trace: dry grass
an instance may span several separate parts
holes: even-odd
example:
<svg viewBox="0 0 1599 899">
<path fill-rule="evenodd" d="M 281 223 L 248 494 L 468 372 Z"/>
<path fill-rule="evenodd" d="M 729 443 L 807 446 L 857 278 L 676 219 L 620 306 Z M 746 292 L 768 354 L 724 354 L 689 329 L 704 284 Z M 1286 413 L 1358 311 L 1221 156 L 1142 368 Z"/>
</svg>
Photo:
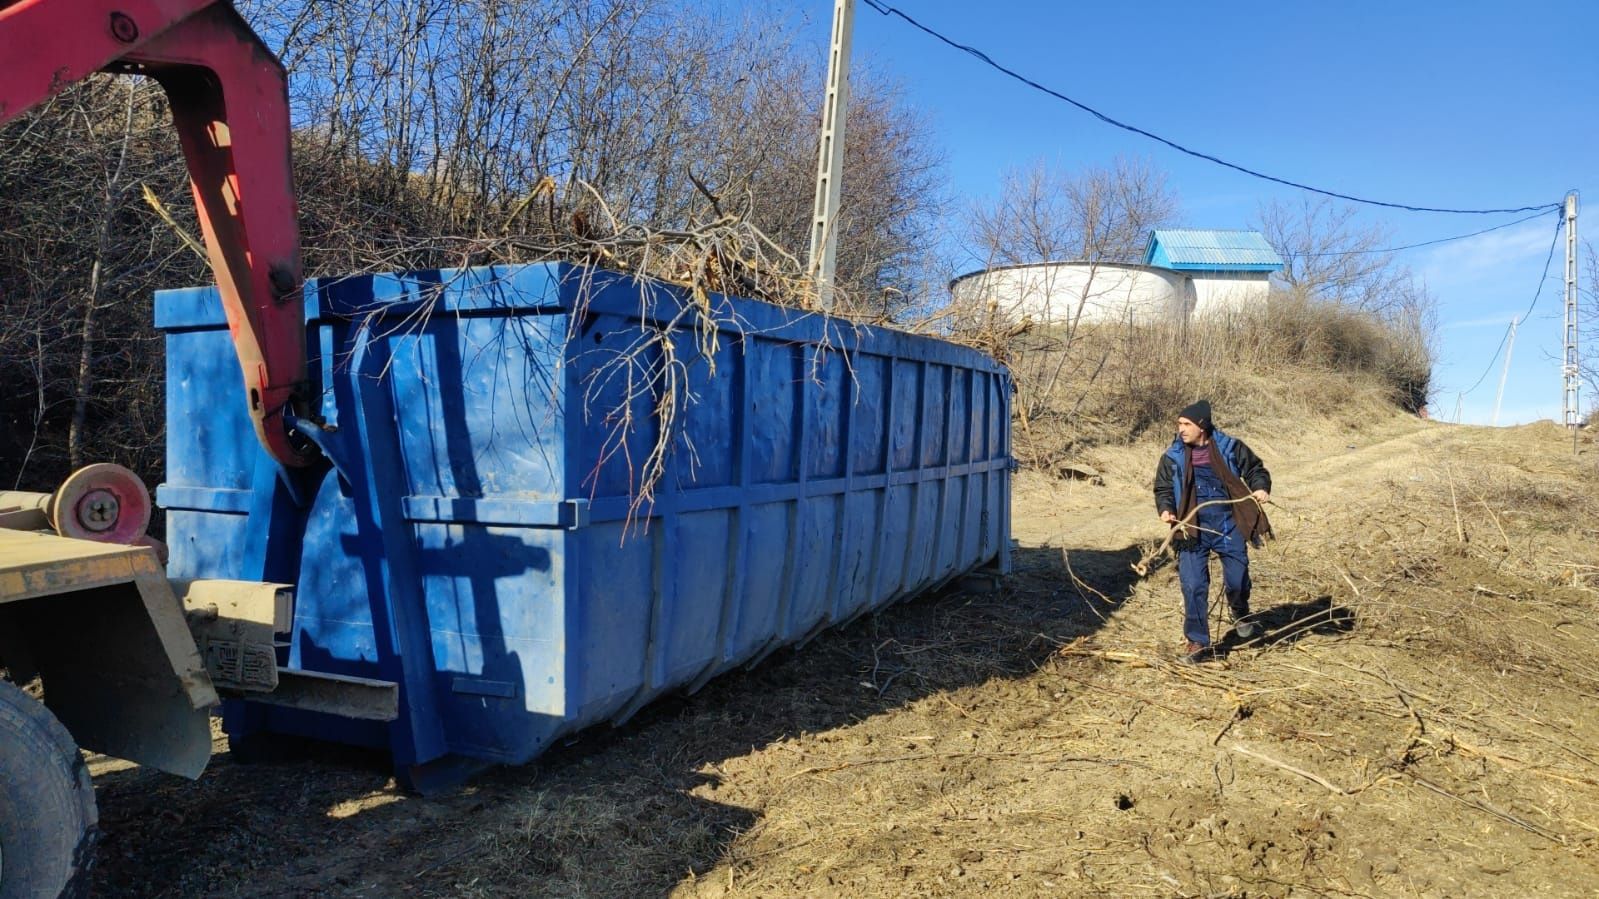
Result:
<svg viewBox="0 0 1599 899">
<path fill-rule="evenodd" d="M 1277 540 L 1255 556 L 1256 601 L 1269 633 L 1199 667 L 1175 664 L 1180 621 L 1173 565 L 1136 579 L 1129 567 L 1162 534 L 1147 497 L 1156 441 L 1091 453 L 1104 487 L 1023 473 L 1016 488 L 1017 571 L 998 595 L 933 597 L 898 607 L 682 699 L 655 704 L 623 729 L 596 731 L 528 768 L 487 775 L 456 796 L 421 801 L 397 792 L 380 771 L 333 759 L 262 768 L 218 762 L 197 785 L 134 770 L 97 775 L 108 843 L 96 884 L 104 895 L 754 896 L 1075 895 L 1585 896 L 1599 872 L 1599 723 L 1590 712 L 1599 677 L 1599 584 L 1592 579 L 1593 448 L 1573 462 L 1565 433 L 1546 427 L 1493 430 L 1432 425 L 1393 414 L 1359 422 L 1256 421 L 1242 433 L 1274 466 Z"/>
<path fill-rule="evenodd" d="M 1586 507 L 1599 498 L 1591 476 L 1538 440 L 1546 455 L 1526 457 L 1528 429 L 1506 434 L 1411 426 L 1411 433 L 1315 466 L 1314 482 L 1285 487 L 1277 517 L 1282 538 L 1255 561 L 1257 604 L 1268 628 L 1265 637 L 1228 647 L 1220 661 L 1196 667 L 1177 663 L 1176 581 L 1169 567 L 1126 592 L 1109 572 L 1077 565 L 1060 574 L 1088 595 L 1105 594 L 1106 625 L 1063 644 L 1020 689 L 956 693 L 961 719 L 917 711 L 925 737 L 912 753 L 894 742 L 847 754 L 804 746 L 802 784 L 751 783 L 763 804 L 761 829 L 738 840 L 719 869 L 684 891 L 694 895 L 920 894 L 1221 895 L 1581 895 L 1592 881 L 1599 826 L 1599 731 L 1587 711 L 1599 674 L 1593 644 L 1599 589 L 1571 581 L 1572 563 L 1593 543 L 1576 514 L 1554 515 L 1536 535 L 1504 505 L 1476 499 L 1528 475 L 1531 463 Z M 1048 493 L 1019 503 L 1026 516 L 1094 489 L 1035 480 L 1023 490 Z M 1072 527 L 1087 541 L 1131 519 Z M 1017 594 L 1046 587 L 1038 571 L 1021 575 Z M 1284 464 L 1287 485 L 1310 474 Z"/>
<path fill-rule="evenodd" d="M 1086 446 L 1127 443 L 1153 430 L 1165 431 L 1176 411 L 1199 397 L 1209 397 L 1228 428 L 1250 421 L 1316 417 L 1338 420 L 1384 415 L 1393 405 L 1414 412 L 1426 403 L 1431 361 L 1425 334 L 1411 324 L 1289 294 L 1274 294 L 1270 303 L 1258 310 L 1199 319 L 1185 326 L 1104 324 L 977 330 L 966 338 L 1009 363 L 1017 384 L 1016 445 L 1024 463 L 1046 468 Z"/>
</svg>

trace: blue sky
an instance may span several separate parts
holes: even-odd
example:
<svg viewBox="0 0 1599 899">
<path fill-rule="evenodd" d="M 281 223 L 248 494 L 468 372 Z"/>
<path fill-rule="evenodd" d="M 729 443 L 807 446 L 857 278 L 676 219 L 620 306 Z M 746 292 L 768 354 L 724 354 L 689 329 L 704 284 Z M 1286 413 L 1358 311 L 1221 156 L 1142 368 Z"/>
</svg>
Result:
<svg viewBox="0 0 1599 899">
<path fill-rule="evenodd" d="M 894 0 L 890 5 L 1062 93 L 1187 146 L 1275 175 L 1344 193 L 1414 205 L 1471 208 L 1517 207 L 1559 201 L 1568 189 L 1590 187 L 1594 214 L 1578 233 L 1599 236 L 1599 184 L 1584 183 L 1599 161 L 1599 62 L 1583 47 L 1599 29 L 1599 5 L 1568 0 L 1518 3 L 1203 3 L 1150 0 L 1137 4 L 1073 4 L 1032 0 Z M 1106 163 L 1118 155 L 1144 156 L 1167 174 L 1191 227 L 1247 228 L 1263 201 L 1299 198 L 1302 193 L 1189 158 L 1036 93 L 908 26 L 857 3 L 854 60 L 903 84 L 908 102 L 928 115 L 947 159 L 952 188 L 959 199 L 991 195 L 1003 170 L 1042 158 L 1063 168 Z M 1434 415 L 1453 418 L 1457 395 L 1491 367 L 1481 385 L 1460 400 L 1462 421 L 1486 424 L 1492 416 L 1500 368 L 1488 364 L 1511 319 L 1525 310 L 1537 287 L 1555 227 L 1551 217 L 1489 234 L 1399 255 L 1438 298 L 1440 327 Z M 1537 307 L 1518 332 L 1499 421 L 1508 424 L 1559 417 L 1563 239 Z M 1469 232 L 1523 217 L 1444 215 L 1368 209 L 1360 221 L 1386 228 L 1396 246 Z M 798 7 L 818 42 L 824 41 L 832 4 L 817 0 Z"/>
</svg>

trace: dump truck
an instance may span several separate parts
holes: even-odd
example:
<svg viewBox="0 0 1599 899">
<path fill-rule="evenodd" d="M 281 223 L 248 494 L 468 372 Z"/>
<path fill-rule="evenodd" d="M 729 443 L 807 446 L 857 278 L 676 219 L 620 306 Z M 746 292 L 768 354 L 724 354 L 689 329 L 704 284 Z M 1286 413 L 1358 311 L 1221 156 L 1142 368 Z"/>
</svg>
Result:
<svg viewBox="0 0 1599 899">
<path fill-rule="evenodd" d="M 229 3 L 198 0 L 0 0 L 0 124 L 97 71 L 154 77 L 170 99 L 216 286 L 158 292 L 155 313 L 167 346 L 167 475 L 153 496 L 129 471 L 93 465 L 49 492 L 0 496 L 0 899 L 81 888 L 97 816 L 83 748 L 192 778 L 208 764 L 215 708 L 235 756 L 254 756 L 280 739 L 310 738 L 385 749 L 403 786 L 426 794 L 489 764 L 519 764 L 586 726 L 621 722 L 669 690 L 693 691 L 711 678 L 983 567 L 1002 574 L 1009 566 L 1010 380 L 1002 366 L 969 348 L 749 300 L 701 296 L 627 275 L 551 263 L 304 280 L 290 167 L 286 73 Z M 612 375 L 618 362 L 657 371 L 664 352 L 683 359 L 680 415 L 668 427 L 657 418 L 660 385 Z M 723 311 L 714 342 L 667 327 L 696 302 Z M 659 481 L 644 505 L 634 463 L 665 446 Z M 164 546 L 145 535 L 153 504 L 167 513 Z"/>
</svg>

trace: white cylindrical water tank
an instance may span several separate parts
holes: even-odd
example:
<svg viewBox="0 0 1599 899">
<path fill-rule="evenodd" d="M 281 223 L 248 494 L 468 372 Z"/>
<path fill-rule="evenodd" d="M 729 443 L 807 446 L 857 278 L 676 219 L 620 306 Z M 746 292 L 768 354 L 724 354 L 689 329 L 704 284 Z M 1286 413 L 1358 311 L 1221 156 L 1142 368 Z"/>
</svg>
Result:
<svg viewBox="0 0 1599 899">
<path fill-rule="evenodd" d="M 959 322 L 971 324 L 992 320 L 1016 323 L 1027 317 L 1036 322 L 1058 324 L 1081 322 L 1129 322 L 1183 321 L 1196 301 L 1192 280 L 1178 271 L 1149 266 L 1121 263 L 1074 261 L 1002 266 L 972 272 L 955 278 L 950 285 Z"/>
</svg>

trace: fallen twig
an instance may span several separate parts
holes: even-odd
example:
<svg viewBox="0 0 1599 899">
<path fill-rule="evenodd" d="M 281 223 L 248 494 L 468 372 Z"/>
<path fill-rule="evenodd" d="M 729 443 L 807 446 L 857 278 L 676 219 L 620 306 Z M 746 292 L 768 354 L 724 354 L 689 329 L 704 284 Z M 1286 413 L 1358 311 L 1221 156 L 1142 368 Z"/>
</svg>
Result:
<svg viewBox="0 0 1599 899">
<path fill-rule="evenodd" d="M 1318 775 L 1249 749 L 1236 743 L 1231 746 L 1232 751 L 1254 758 L 1309 780 L 1321 786 L 1338 795 L 1352 795 L 1352 791 L 1337 785 Z"/>
<path fill-rule="evenodd" d="M 1445 465 L 1445 469 L 1449 488 L 1451 505 L 1453 513 L 1458 542 L 1463 544 L 1468 542 L 1459 508 L 1458 500 L 1452 466 Z"/>
<path fill-rule="evenodd" d="M 1556 843 L 1565 844 L 1565 838 L 1486 803 L 1481 801 L 1461 796 L 1445 789 L 1413 772 L 1405 771 L 1406 775 L 1418 784 L 1438 794 L 1489 814 L 1544 838 Z"/>
<path fill-rule="evenodd" d="M 1129 651 L 1111 650 L 1104 650 L 1089 648 L 1073 643 L 1061 648 L 1056 654 L 1063 656 L 1076 656 L 1096 658 L 1128 665 L 1134 668 L 1142 668 L 1155 667 L 1155 664 L 1143 655 Z"/>
<path fill-rule="evenodd" d="M 1212 741 L 1213 746 L 1218 745 L 1221 738 L 1226 735 L 1236 722 L 1242 719 L 1244 706 L 1235 706 L 1233 713 L 1221 729 L 1217 732 Z"/>
</svg>

